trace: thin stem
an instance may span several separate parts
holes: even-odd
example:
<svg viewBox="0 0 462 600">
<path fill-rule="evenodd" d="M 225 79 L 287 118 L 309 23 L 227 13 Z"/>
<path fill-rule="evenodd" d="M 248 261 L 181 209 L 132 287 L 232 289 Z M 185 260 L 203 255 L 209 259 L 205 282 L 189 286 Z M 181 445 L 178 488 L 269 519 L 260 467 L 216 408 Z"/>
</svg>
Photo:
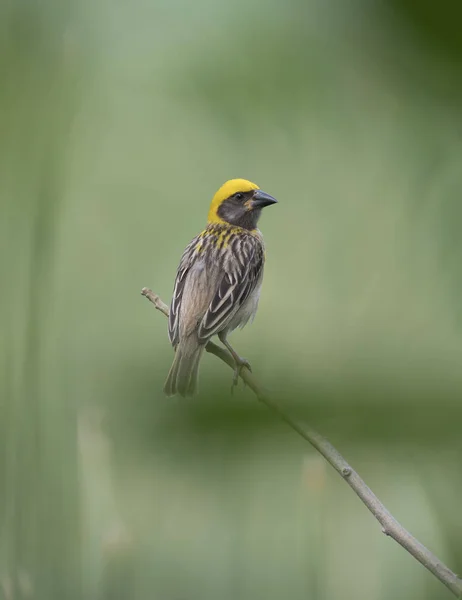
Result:
<svg viewBox="0 0 462 600">
<path fill-rule="evenodd" d="M 396 520 L 358 474 L 328 440 L 307 425 L 295 420 L 278 405 L 261 386 L 250 371 L 245 367 L 241 369 L 240 376 L 246 384 L 255 394 L 257 399 L 278 415 L 283 420 L 295 431 L 312 445 L 344 479 L 381 525 L 383 534 L 391 537 L 407 551 L 458 597 L 462 597 L 462 580 L 411 534 Z M 234 360 L 228 350 L 209 341 L 205 349 L 219 358 L 234 370 L 235 366 Z M 150 300 L 158 310 L 168 317 L 169 311 L 167 305 L 151 290 L 143 287 L 141 294 Z"/>
</svg>

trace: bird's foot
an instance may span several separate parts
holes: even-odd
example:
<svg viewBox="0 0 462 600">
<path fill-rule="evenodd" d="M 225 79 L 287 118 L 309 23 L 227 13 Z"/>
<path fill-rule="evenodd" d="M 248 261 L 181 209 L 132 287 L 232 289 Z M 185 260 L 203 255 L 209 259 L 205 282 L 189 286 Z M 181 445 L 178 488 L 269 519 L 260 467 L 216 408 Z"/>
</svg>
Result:
<svg viewBox="0 0 462 600">
<path fill-rule="evenodd" d="M 251 365 L 248 360 L 244 358 L 240 357 L 234 357 L 235 361 L 235 367 L 234 372 L 231 389 L 231 393 L 233 393 L 235 388 L 238 383 L 239 377 L 243 368 L 247 368 L 251 373 L 252 371 Z"/>
</svg>

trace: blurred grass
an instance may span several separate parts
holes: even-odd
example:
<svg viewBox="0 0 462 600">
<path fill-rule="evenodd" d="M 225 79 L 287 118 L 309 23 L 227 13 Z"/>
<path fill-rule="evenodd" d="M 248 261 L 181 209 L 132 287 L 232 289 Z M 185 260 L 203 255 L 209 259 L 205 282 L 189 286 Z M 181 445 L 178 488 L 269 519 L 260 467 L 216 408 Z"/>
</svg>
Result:
<svg viewBox="0 0 462 600">
<path fill-rule="evenodd" d="M 75 86 L 76 66 L 53 26 L 59 27 L 61 14 L 55 14 L 56 21 L 51 25 L 40 8 L 12 6 L 5 17 L 10 27 L 3 32 L 1 115 L 2 142 L 1 146 L 2 206 L 2 348 L 5 359 L 2 363 L 2 408 L 3 506 L 1 528 L 1 582 L 5 598 L 36 596 L 37 591 L 41 597 L 80 597 L 79 546 L 76 417 L 75 408 L 61 401 L 65 381 L 56 370 L 56 359 L 59 351 L 54 342 L 52 309 L 53 267 L 58 251 L 56 245 L 57 225 L 65 176 L 68 132 L 77 99 Z M 61 576 L 54 576 L 58 568 Z"/>
<path fill-rule="evenodd" d="M 435 6 L 435 32 L 423 26 L 416 8 L 404 3 L 224 3 L 63 2 L 1 4 L 0 8 L 0 257 L 2 289 L 0 296 L 0 594 L 5 598 L 187 598 L 447 598 L 446 590 L 400 549 L 385 538 L 362 506 L 310 448 L 256 403 L 247 389 L 229 397 L 230 372 L 213 357 L 205 356 L 201 372 L 201 396 L 193 401 L 165 400 L 160 391 L 172 357 L 164 320 L 138 293 L 147 284 L 168 302 L 178 261 L 186 242 L 203 226 L 209 199 L 223 180 L 240 175 L 256 181 L 281 202 L 262 217 L 268 260 L 260 309 L 254 325 L 236 334 L 235 343 L 262 380 L 289 409 L 321 430 L 347 457 L 400 521 L 455 570 L 462 570 L 458 499 L 461 487 L 460 258 L 458 189 L 460 185 L 460 63 L 452 25 Z"/>
</svg>

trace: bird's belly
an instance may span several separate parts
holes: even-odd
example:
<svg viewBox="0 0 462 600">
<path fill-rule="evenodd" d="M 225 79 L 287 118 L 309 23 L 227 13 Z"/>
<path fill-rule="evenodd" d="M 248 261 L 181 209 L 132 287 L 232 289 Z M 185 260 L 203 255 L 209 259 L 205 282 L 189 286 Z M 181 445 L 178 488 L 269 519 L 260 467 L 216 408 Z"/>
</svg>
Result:
<svg viewBox="0 0 462 600">
<path fill-rule="evenodd" d="M 261 281 L 251 295 L 247 299 L 232 318 L 227 329 L 231 331 L 239 327 L 241 328 L 254 318 L 257 311 L 261 287 Z"/>
</svg>

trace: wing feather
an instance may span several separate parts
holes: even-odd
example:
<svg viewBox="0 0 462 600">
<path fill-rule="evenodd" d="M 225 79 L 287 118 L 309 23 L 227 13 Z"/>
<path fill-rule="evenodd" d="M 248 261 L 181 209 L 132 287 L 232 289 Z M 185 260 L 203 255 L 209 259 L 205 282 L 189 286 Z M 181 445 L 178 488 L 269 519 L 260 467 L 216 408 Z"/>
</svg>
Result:
<svg viewBox="0 0 462 600">
<path fill-rule="evenodd" d="M 226 258 L 223 262 L 223 273 L 220 283 L 200 324 L 198 330 L 199 339 L 204 343 L 212 336 L 226 329 L 235 314 L 256 288 L 261 276 L 264 260 L 264 251 L 261 241 L 252 235 L 236 236 L 226 250 Z"/>
<path fill-rule="evenodd" d="M 179 315 L 187 276 L 191 269 L 197 256 L 197 247 L 199 238 L 197 237 L 192 240 L 183 253 L 177 272 L 169 314 L 168 327 L 169 339 L 174 347 L 179 343 Z"/>
<path fill-rule="evenodd" d="M 170 341 L 175 348 L 180 340 L 180 316 L 184 295 L 185 288 L 190 289 L 189 276 L 193 277 L 194 270 L 197 266 L 196 260 L 205 260 L 206 275 L 217 282 L 215 291 L 211 290 L 211 299 L 201 319 L 199 315 L 198 335 L 200 343 L 205 343 L 214 335 L 226 329 L 234 316 L 256 288 L 261 278 L 264 261 L 264 246 L 258 237 L 250 234 L 234 236 L 225 249 L 218 250 L 213 240 L 213 234 L 204 238 L 202 234 L 192 240 L 183 253 L 177 272 L 170 309 L 168 328 Z M 217 272 L 221 275 L 215 280 Z M 212 248 L 218 252 L 211 252 Z"/>
</svg>

